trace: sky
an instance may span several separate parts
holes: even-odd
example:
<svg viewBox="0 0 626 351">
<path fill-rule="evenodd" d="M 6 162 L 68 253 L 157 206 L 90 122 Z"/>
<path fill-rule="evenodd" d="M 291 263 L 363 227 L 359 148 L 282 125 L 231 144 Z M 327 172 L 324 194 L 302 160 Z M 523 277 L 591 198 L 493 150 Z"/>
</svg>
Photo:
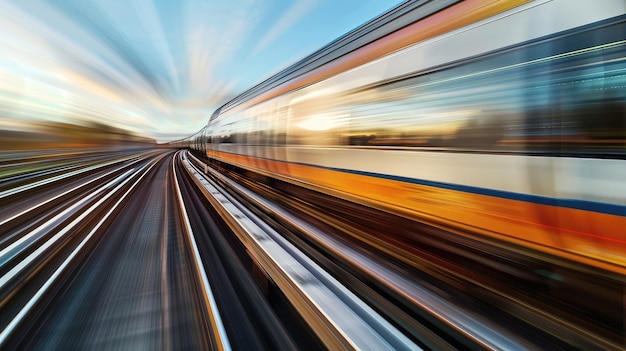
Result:
<svg viewBox="0 0 626 351">
<path fill-rule="evenodd" d="M 107 124 L 164 142 L 175 140 L 193 134 L 205 125 L 214 110 L 242 92 L 317 50 L 342 35 L 392 8 L 403 1 L 398 0 L 71 0 L 1 0 L 0 5 L 0 129 L 23 129 L 31 121 L 53 121 L 71 123 L 94 121 Z"/>
</svg>

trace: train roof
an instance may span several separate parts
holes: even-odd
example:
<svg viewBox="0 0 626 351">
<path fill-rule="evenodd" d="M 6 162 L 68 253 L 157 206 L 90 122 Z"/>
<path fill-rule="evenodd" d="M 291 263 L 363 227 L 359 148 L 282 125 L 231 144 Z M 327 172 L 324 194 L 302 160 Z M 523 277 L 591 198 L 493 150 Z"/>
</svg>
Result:
<svg viewBox="0 0 626 351">
<path fill-rule="evenodd" d="M 286 82 L 320 67 L 338 58 L 370 43 L 447 7 L 462 0 L 408 0 L 349 32 L 280 72 L 270 77 L 231 100 L 216 110 L 211 117 L 210 121 L 218 117 L 220 113 L 228 110 L 252 98 L 260 95 Z"/>
</svg>

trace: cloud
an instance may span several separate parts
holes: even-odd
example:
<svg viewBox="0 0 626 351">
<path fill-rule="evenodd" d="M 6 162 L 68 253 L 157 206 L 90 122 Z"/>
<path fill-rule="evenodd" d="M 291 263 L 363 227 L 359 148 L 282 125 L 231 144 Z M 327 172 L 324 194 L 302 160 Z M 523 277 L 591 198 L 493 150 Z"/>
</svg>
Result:
<svg viewBox="0 0 626 351">
<path fill-rule="evenodd" d="M 194 2 L 188 4 L 184 16 L 185 27 L 183 36 L 185 44 L 186 65 L 186 87 L 188 96 L 191 100 L 196 100 L 216 91 L 215 86 L 232 88 L 232 82 L 221 82 L 220 73 L 236 59 L 243 44 L 243 39 L 254 33 L 259 13 L 265 12 L 264 7 L 268 5 L 263 1 L 252 1 L 202 3 Z M 225 95 L 229 92 L 217 92 Z M 217 97 L 212 100 L 222 100 Z"/>
<path fill-rule="evenodd" d="M 174 86 L 169 89 L 176 92 L 180 91 L 179 73 L 174 62 L 172 50 L 166 35 L 165 36 L 166 30 L 155 7 L 155 3 L 151 0 L 143 0 L 132 2 L 135 6 L 138 17 L 146 30 L 146 33 L 153 34 L 152 41 L 157 50 L 157 54 L 164 66 L 164 70 L 168 76 L 168 82 Z"/>
<path fill-rule="evenodd" d="M 291 6 L 274 26 L 259 40 L 257 44 L 249 55 L 254 56 L 263 50 L 272 42 L 286 31 L 290 27 L 310 11 L 318 2 L 317 0 L 309 0 L 305 1 L 297 1 Z"/>
<path fill-rule="evenodd" d="M 0 1 L 0 119 L 35 117 L 40 119 L 62 121 L 69 118 L 96 121 L 154 136 L 163 136 L 174 130 L 174 135 L 186 129 L 189 135 L 205 124 L 214 110 L 242 92 L 256 73 L 245 57 L 265 50 L 310 13 L 320 0 L 294 1 L 267 30 L 260 25 L 276 4 L 265 0 L 209 1 L 201 0 L 175 1 L 135 0 L 130 2 L 103 0 L 69 0 L 59 1 L 31 0 Z"/>
</svg>

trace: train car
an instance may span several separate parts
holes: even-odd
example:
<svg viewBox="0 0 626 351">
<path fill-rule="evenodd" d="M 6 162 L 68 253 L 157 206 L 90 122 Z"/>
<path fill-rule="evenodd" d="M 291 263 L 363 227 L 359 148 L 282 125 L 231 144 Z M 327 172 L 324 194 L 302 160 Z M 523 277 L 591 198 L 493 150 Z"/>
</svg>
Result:
<svg viewBox="0 0 626 351">
<path fill-rule="evenodd" d="M 458 229 L 467 235 L 479 235 L 505 241 L 622 274 L 626 273 L 626 126 L 626 2 L 619 0 L 539 0 L 533 1 L 439 0 L 431 1 L 408 1 L 349 33 L 220 107 L 212 116 L 207 126 L 195 137 L 192 148 L 214 160 L 332 194 L 417 220 Z"/>
</svg>

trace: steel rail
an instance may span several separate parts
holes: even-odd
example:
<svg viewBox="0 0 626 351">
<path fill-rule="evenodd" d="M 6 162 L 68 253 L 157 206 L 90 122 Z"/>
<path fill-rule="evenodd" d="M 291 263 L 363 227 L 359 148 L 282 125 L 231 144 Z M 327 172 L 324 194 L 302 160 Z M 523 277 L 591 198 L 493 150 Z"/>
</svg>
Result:
<svg viewBox="0 0 626 351">
<path fill-rule="evenodd" d="M 172 169 L 174 176 L 176 192 L 179 206 L 184 222 L 184 228 L 192 250 L 196 271 L 202 284 L 203 292 L 203 298 L 208 308 L 210 322 L 213 334 L 212 335 L 216 338 L 215 343 L 218 349 L 224 351 L 230 351 L 231 347 L 215 298 L 210 282 L 209 282 L 203 261 L 198 249 L 197 243 L 192 230 L 185 205 L 180 188 L 175 166 L 175 159 L 179 157 L 180 151 L 173 156 Z"/>
<path fill-rule="evenodd" d="M 253 260 L 264 270 L 301 314 L 312 329 L 329 349 L 377 350 L 382 349 L 411 350 L 422 349 L 401 332 L 301 251 L 268 226 L 259 225 L 260 220 L 253 214 L 242 210 L 243 205 L 239 204 L 226 192 L 183 157 L 185 168 L 202 192 L 252 255 Z"/>
<path fill-rule="evenodd" d="M 72 262 L 73 260 L 85 246 L 115 210 L 134 189 L 151 169 L 156 165 L 157 161 L 154 161 L 138 170 L 130 177 L 126 178 L 111 191 L 97 202 L 92 208 L 96 208 L 127 184 L 142 171 L 143 172 L 118 200 L 107 212 L 85 237 L 75 248 L 47 280 L 36 293 L 32 296 L 0 334 L 0 349 L 3 349 L 10 337 L 24 320 L 37 303 L 45 294 Z"/>
<path fill-rule="evenodd" d="M 136 155 L 132 156 L 129 156 L 118 159 L 100 164 L 84 168 L 67 173 L 61 174 L 57 176 L 52 177 L 40 180 L 30 184 L 27 184 L 0 192 L 0 199 L 13 195 L 17 194 L 21 192 L 29 190 L 67 178 L 97 169 L 118 163 L 127 161 L 139 157 Z"/>
</svg>

